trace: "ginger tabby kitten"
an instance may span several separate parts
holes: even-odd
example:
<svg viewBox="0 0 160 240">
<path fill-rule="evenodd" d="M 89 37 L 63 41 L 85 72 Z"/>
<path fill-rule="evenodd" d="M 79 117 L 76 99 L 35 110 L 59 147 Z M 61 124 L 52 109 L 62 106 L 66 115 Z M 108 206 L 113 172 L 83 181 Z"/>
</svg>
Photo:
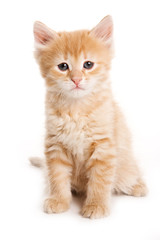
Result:
<svg viewBox="0 0 160 240">
<path fill-rule="evenodd" d="M 112 95 L 109 79 L 109 72 L 113 51 L 113 25 L 111 16 L 107 16 L 94 28 L 90 31 L 85 30 L 70 32 L 62 32 L 58 33 L 50 29 L 40 22 L 35 22 L 34 26 L 35 48 L 35 53 L 36 59 L 40 67 L 41 73 L 46 82 L 46 127 L 45 150 L 45 164 L 47 171 L 47 178 L 49 186 L 49 196 L 44 203 L 44 211 L 47 213 L 59 213 L 65 211 L 69 208 L 72 197 L 71 190 L 85 194 L 85 200 L 81 212 L 84 217 L 95 218 L 99 218 L 109 214 L 110 208 L 110 199 L 113 191 L 135 196 L 144 196 L 147 191 L 131 149 L 130 135 L 123 116 Z"/>
</svg>

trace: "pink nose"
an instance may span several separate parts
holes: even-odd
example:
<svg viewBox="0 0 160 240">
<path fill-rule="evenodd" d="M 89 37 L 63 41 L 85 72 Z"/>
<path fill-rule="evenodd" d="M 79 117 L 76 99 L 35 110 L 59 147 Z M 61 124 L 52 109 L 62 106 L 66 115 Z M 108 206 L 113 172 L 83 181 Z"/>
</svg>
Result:
<svg viewBox="0 0 160 240">
<path fill-rule="evenodd" d="M 77 87 L 78 86 L 80 82 L 81 80 L 82 82 L 82 78 L 76 77 L 72 77 L 72 79 L 71 79 L 74 83 Z"/>
</svg>

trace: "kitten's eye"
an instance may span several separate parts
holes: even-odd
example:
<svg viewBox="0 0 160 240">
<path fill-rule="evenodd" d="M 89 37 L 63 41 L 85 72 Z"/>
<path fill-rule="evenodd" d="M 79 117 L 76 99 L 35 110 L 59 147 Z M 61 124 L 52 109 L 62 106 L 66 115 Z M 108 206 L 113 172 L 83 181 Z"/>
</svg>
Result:
<svg viewBox="0 0 160 240">
<path fill-rule="evenodd" d="M 62 63 L 58 65 L 58 68 L 62 71 L 67 71 L 65 70 L 69 69 L 69 67 L 67 63 Z"/>
<path fill-rule="evenodd" d="M 86 61 L 83 65 L 84 68 L 87 69 L 91 69 L 94 65 L 94 63 L 90 61 Z"/>
</svg>

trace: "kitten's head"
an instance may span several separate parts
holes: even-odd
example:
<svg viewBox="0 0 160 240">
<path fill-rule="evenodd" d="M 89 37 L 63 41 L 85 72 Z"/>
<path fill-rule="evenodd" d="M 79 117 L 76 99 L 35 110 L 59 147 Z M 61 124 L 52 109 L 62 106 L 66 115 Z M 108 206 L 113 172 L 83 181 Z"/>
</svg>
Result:
<svg viewBox="0 0 160 240">
<path fill-rule="evenodd" d="M 111 17 L 107 16 L 94 28 L 90 31 L 84 30 L 72 32 L 62 32 L 58 33 L 50 29 L 40 22 L 35 22 L 34 26 L 35 48 L 36 48 L 35 55 L 40 67 L 42 75 L 46 80 L 47 86 L 49 90 L 55 93 L 63 95 L 70 98 L 79 98 L 100 90 L 102 88 L 107 87 L 107 83 L 108 73 L 112 56 L 112 38 L 113 26 Z"/>
</svg>

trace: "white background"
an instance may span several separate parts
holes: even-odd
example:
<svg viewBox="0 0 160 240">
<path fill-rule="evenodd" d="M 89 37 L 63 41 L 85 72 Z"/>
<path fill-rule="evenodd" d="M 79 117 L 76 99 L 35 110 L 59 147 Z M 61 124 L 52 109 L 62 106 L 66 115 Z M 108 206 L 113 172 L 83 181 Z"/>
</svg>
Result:
<svg viewBox="0 0 160 240">
<path fill-rule="evenodd" d="M 0 214 L 1 222 L 0 239 L 34 240 L 51 239 L 102 239 L 115 240 L 119 239 L 128 240 L 160 240 L 160 235 L 160 126 L 160 114 L 159 110 L 160 96 L 160 1 L 126 0 L 96 0 L 83 0 L 79 1 L 73 0 L 44 0 L 26 1 L 20 0 L 8 1 L 0 1 L 0 118 L 1 122 L 0 127 L 1 152 L 0 169 Z M 41 170 L 31 166 L 28 161 L 28 156 L 43 156 L 44 118 L 44 102 L 45 88 L 44 81 L 40 76 L 38 67 L 33 57 L 33 37 L 32 30 L 34 21 L 39 20 L 45 23 L 56 31 L 82 29 L 91 29 L 107 14 L 112 15 L 114 21 L 115 55 L 112 66 L 111 76 L 115 97 L 124 111 L 133 136 L 134 149 L 143 171 L 149 190 L 148 196 L 144 198 L 137 198 L 125 196 L 113 196 L 111 215 L 107 218 L 96 220 L 83 219 L 79 213 L 81 204 L 79 200 L 74 198 L 69 212 L 57 215 L 48 215 L 42 212 L 44 193 L 44 177 Z"/>
</svg>

